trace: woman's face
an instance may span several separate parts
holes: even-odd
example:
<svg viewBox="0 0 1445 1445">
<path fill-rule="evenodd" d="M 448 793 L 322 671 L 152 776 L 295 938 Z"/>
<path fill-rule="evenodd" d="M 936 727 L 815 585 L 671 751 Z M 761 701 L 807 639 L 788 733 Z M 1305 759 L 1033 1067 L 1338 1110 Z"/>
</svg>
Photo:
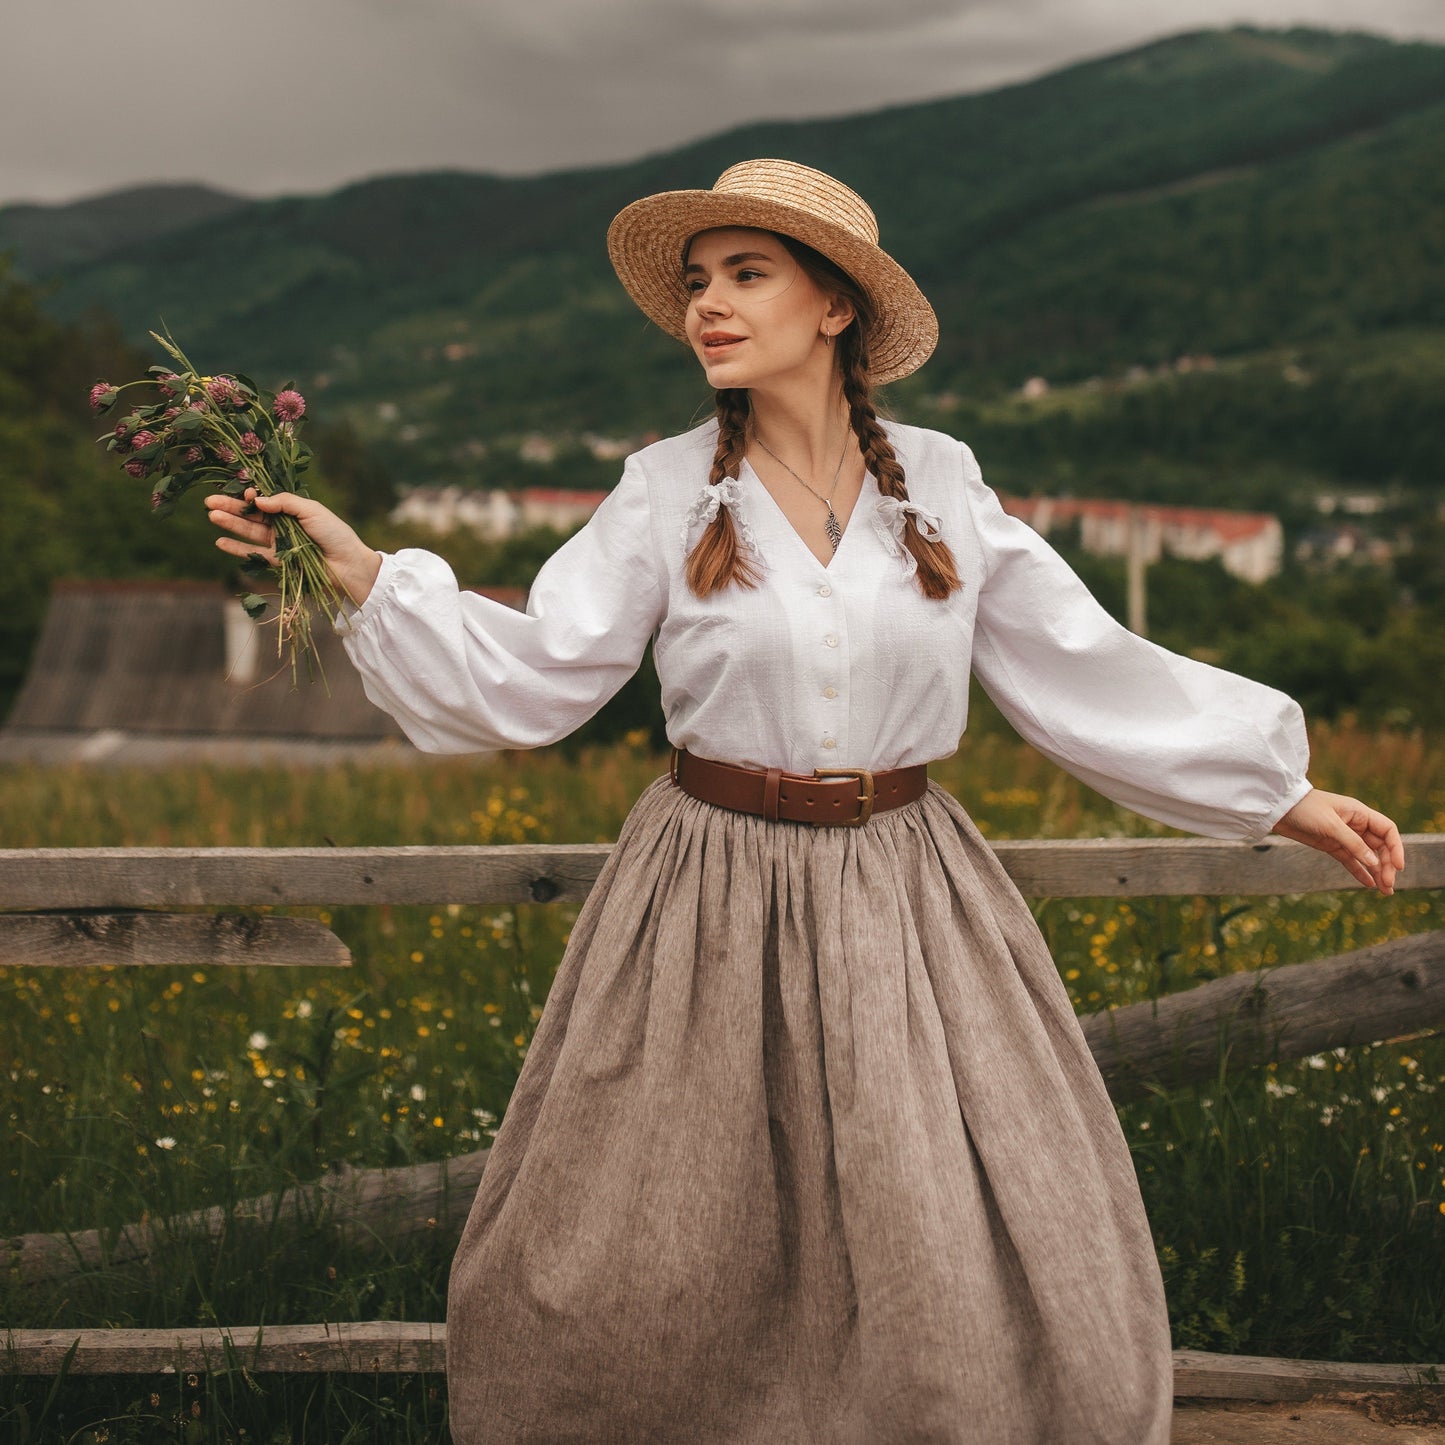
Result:
<svg viewBox="0 0 1445 1445">
<path fill-rule="evenodd" d="M 824 375 L 833 368 L 833 348 L 824 342 L 823 328 L 836 335 L 854 314 L 846 301 L 829 296 L 801 268 L 781 240 L 770 232 L 748 228 L 721 228 L 699 232 L 689 243 L 684 262 L 684 282 L 690 296 L 686 317 L 686 334 L 713 388 L 750 388 L 813 369 Z"/>
</svg>

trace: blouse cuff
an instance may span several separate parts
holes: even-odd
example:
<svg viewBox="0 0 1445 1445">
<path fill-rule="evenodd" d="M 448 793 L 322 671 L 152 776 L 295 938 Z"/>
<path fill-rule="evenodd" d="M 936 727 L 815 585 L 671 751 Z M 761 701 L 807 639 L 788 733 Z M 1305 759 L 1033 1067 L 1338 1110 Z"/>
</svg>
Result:
<svg viewBox="0 0 1445 1445">
<path fill-rule="evenodd" d="M 1299 802 L 1313 790 L 1313 786 L 1306 777 L 1293 786 L 1265 817 L 1265 821 L 1261 823 L 1251 835 L 1248 842 L 1260 842 L 1270 834 L 1277 823 Z"/>
<path fill-rule="evenodd" d="M 359 608 L 347 598 L 343 599 L 341 612 L 333 621 L 334 630 L 344 636 L 361 632 L 379 613 L 394 590 L 400 567 L 394 554 L 381 552 L 382 564 L 364 603 Z"/>
</svg>

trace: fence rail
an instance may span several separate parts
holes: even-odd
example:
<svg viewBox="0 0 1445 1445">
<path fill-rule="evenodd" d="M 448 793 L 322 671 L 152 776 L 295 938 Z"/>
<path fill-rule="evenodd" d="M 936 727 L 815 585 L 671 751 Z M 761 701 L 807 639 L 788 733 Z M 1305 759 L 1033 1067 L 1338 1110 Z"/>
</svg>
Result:
<svg viewBox="0 0 1445 1445">
<path fill-rule="evenodd" d="M 0 964 L 67 966 L 114 964 L 346 965 L 351 958 L 343 942 L 314 920 L 163 912 L 172 909 L 402 904 L 582 902 L 606 865 L 613 845 L 325 848 L 160 848 L 0 850 Z M 1396 939 L 1332 959 L 1218 979 L 1180 995 L 1106 1011 L 1081 1020 L 1086 1037 L 1116 1100 L 1213 1071 L 1228 1036 L 1230 1067 L 1445 1026 L 1445 933 Z M 1 1335 L 0 1374 L 117 1373 L 245 1368 L 255 1371 L 422 1372 L 444 1369 L 444 1324 L 375 1322 L 170 1330 L 11 1330 Z M 1350 891 L 1360 887 L 1333 859 L 1279 838 L 1253 844 L 1187 839 L 999 840 L 990 847 L 1021 892 L 1030 897 L 1248 896 Z M 1354 1391 L 1439 1390 L 1439 1366 L 1363 1365 L 1174 1352 L 1176 1396 L 1283 1400 Z M 359 1217 L 371 1229 L 375 1209 L 405 1221 L 438 1189 L 467 1205 L 488 1151 L 444 1165 L 440 1178 L 385 1178 L 386 1171 L 359 1171 L 343 1192 L 325 1180 L 296 1192 L 358 1196 Z M 145 1258 L 155 1240 L 139 1226 L 104 1245 L 99 1235 L 29 1235 L 9 1242 L 13 1265 L 32 1281 Z M 1445 835 L 1410 835 L 1400 889 L 1445 889 Z"/>
<path fill-rule="evenodd" d="M 0 850 L 0 909 L 109 909 L 202 906 L 576 902 L 586 898 L 614 845 L 528 844 L 524 845 L 343 848 L 165 848 Z M 1255 844 L 1189 839 L 1029 840 L 992 841 L 992 850 L 1023 894 L 1030 897 L 1212 895 L 1246 896 L 1346 891 L 1360 887 L 1334 859 L 1304 845 L 1276 838 Z M 1445 834 L 1406 836 L 1407 868 L 1396 883 L 1399 889 L 1445 888 Z"/>
<path fill-rule="evenodd" d="M 0 1337 L 0 1375 L 54 1376 L 65 1366 L 71 1374 L 201 1373 L 245 1369 L 253 1373 L 441 1373 L 445 1368 L 446 1326 L 443 1322 L 376 1322 L 172 1329 L 14 1330 Z M 1301 1401 L 1326 1395 L 1418 1392 L 1439 1395 L 1443 1387 L 1429 1379 L 1431 1365 L 1362 1364 L 1223 1355 L 1178 1349 L 1172 1353 L 1175 1398 Z"/>
</svg>

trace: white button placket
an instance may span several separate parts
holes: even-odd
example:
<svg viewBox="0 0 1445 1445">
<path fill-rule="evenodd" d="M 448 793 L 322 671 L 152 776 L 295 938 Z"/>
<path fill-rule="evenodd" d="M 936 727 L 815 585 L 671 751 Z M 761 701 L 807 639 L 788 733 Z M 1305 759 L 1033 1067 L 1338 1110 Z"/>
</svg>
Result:
<svg viewBox="0 0 1445 1445">
<path fill-rule="evenodd" d="M 847 716 L 845 687 L 848 670 L 847 653 L 846 615 L 841 598 L 832 582 L 815 580 L 807 584 L 814 595 L 813 612 L 817 620 L 813 649 L 817 660 L 815 706 L 820 725 L 813 739 L 815 767 L 839 766 L 839 759 L 847 750 Z"/>
</svg>

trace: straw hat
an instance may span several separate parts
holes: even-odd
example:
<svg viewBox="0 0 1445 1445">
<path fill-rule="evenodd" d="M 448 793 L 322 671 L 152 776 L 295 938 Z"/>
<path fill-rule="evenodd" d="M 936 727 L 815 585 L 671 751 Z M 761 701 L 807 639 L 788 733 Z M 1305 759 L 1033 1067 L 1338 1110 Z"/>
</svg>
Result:
<svg viewBox="0 0 1445 1445">
<path fill-rule="evenodd" d="M 685 315 L 690 300 L 682 278 L 684 246 L 696 232 L 717 227 L 753 227 L 777 232 L 804 242 L 840 266 L 862 287 L 873 303 L 878 318 L 869 342 L 869 372 L 879 385 L 908 375 L 924 363 L 936 345 L 939 330 L 935 313 L 907 272 L 878 246 L 878 227 L 873 211 L 855 192 L 824 173 L 793 162 L 774 159 L 744 161 L 725 170 L 711 189 L 661 192 L 631 203 L 612 220 L 607 237 L 610 258 L 624 287 L 646 315 L 671 336 L 686 342 Z"/>
</svg>

